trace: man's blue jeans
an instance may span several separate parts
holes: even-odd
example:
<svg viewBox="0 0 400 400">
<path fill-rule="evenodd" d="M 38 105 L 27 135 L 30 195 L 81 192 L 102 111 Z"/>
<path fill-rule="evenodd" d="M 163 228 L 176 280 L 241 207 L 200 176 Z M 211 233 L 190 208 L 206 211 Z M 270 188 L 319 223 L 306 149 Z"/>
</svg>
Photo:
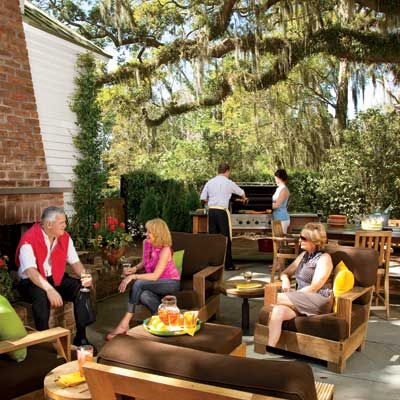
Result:
<svg viewBox="0 0 400 400">
<path fill-rule="evenodd" d="M 171 279 L 161 279 L 156 281 L 136 280 L 131 289 L 128 307 L 128 312 L 134 313 L 136 304 L 143 304 L 150 310 L 152 314 L 156 314 L 162 298 L 163 296 L 173 294 L 180 290 L 180 281 Z"/>
</svg>

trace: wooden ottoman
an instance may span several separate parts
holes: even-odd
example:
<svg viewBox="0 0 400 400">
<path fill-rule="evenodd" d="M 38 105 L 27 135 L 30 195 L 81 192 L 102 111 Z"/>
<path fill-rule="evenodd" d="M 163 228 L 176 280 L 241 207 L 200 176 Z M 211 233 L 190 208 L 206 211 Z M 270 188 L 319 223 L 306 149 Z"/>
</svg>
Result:
<svg viewBox="0 0 400 400">
<path fill-rule="evenodd" d="M 188 335 L 170 336 L 157 336 L 150 333 L 141 325 L 130 329 L 127 334 L 138 339 L 142 339 L 183 347 L 199 350 L 211 353 L 224 354 L 228 354 L 242 357 L 246 357 L 246 344 L 242 343 L 242 331 L 240 328 L 224 325 L 209 323 L 203 323 L 200 330 L 192 337 Z"/>
</svg>

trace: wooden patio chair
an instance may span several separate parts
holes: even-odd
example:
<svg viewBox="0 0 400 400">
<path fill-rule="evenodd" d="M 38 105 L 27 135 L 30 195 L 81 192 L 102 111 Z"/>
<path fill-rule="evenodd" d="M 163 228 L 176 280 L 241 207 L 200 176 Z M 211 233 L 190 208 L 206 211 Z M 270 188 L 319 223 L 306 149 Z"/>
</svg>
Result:
<svg viewBox="0 0 400 400">
<path fill-rule="evenodd" d="M 378 252 L 379 256 L 379 266 L 377 272 L 377 277 L 374 292 L 375 300 L 374 298 L 375 305 L 371 307 L 371 310 L 382 309 L 386 310 L 386 319 L 389 319 L 390 314 L 389 293 L 389 271 L 391 247 L 392 233 L 391 231 L 367 231 L 361 230 L 356 232 L 355 241 L 355 247 L 368 248 L 372 248 Z M 383 306 L 379 306 L 380 300 L 383 304 Z M 381 286 L 383 280 L 383 288 Z M 383 290 L 383 297 L 382 293 Z"/>
<path fill-rule="evenodd" d="M 275 278 L 275 273 L 280 265 L 281 261 L 285 264 L 285 260 L 294 260 L 298 256 L 299 252 L 298 237 L 290 237 L 290 235 L 285 235 L 282 228 L 281 222 L 278 220 L 272 220 L 272 230 L 273 252 L 273 261 L 271 273 L 271 278 L 270 282 L 274 282 Z"/>
<path fill-rule="evenodd" d="M 132 398 L 146 400 L 152 400 L 160 398 L 178 398 L 182 400 L 191 400 L 195 399 L 210 400 L 241 400 L 245 399 L 264 400 L 274 400 L 283 399 L 280 397 L 273 397 L 225 387 L 222 387 L 171 377 L 113 366 L 104 365 L 87 361 L 84 366 L 84 370 L 90 391 L 91 396 L 93 400 L 115 400 L 119 399 L 121 394 Z M 332 400 L 334 395 L 334 385 L 323 382 L 315 382 L 315 388 L 317 396 L 317 400 Z"/>
</svg>

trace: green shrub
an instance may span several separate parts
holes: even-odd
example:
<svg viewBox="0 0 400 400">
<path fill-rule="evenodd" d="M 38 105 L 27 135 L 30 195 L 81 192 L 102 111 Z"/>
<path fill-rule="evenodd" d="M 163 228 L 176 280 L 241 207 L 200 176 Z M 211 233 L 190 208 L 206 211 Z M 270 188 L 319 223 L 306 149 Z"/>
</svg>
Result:
<svg viewBox="0 0 400 400">
<path fill-rule="evenodd" d="M 321 177 L 317 172 L 309 171 L 289 171 L 288 173 L 289 177 L 288 188 L 290 192 L 289 207 L 289 212 L 313 212 L 315 213 L 319 210 L 323 210 L 321 198 L 318 192 L 318 187 Z"/>
<path fill-rule="evenodd" d="M 142 170 L 138 170 L 123 176 L 121 187 L 121 196 L 125 198 L 127 217 L 129 223 L 129 227 L 136 231 L 148 220 L 153 218 L 160 217 L 164 219 L 171 230 L 178 231 L 191 231 L 191 217 L 189 212 L 197 208 L 199 204 L 198 194 L 193 187 L 177 180 L 167 179 L 163 179 L 153 173 Z"/>
<path fill-rule="evenodd" d="M 138 218 L 137 219 L 140 224 L 144 226 L 144 225 L 148 220 L 160 217 L 161 215 L 161 209 L 160 198 L 155 192 L 152 187 L 148 191 L 141 204 L 139 210 Z"/>
</svg>

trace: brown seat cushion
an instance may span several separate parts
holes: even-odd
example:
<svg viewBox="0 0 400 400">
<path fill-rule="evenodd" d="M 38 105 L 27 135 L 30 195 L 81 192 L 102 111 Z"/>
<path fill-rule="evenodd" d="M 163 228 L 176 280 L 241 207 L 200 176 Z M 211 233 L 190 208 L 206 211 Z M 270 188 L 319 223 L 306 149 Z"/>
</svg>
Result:
<svg viewBox="0 0 400 400">
<path fill-rule="evenodd" d="M 223 387 L 246 391 L 264 395 L 296 400 L 312 400 L 316 399 L 315 383 L 311 367 L 304 363 L 290 361 L 286 362 L 245 358 L 219 354 L 211 354 L 206 352 L 164 344 L 146 340 L 142 340 L 126 335 L 119 335 L 105 345 L 99 354 L 98 363 L 110 365 L 197 382 Z"/>
<path fill-rule="evenodd" d="M 327 314 L 311 316 L 299 316 L 289 321 L 285 321 L 282 326 L 282 330 L 286 330 L 301 333 L 336 341 L 340 341 L 346 339 L 347 324 L 345 320 L 337 318 L 335 314 L 331 313 L 332 314 Z M 352 321 L 351 332 L 355 331 L 361 324 L 367 320 L 368 306 L 364 305 L 353 304 L 352 313 Z M 263 325 L 268 325 L 269 316 L 272 306 L 264 306 L 260 311 L 257 322 Z"/>
<path fill-rule="evenodd" d="M 240 328 L 224 325 L 208 323 L 204 323 L 201 327 L 200 331 L 192 337 L 187 335 L 178 336 L 162 337 L 156 336 L 151 334 L 144 329 L 142 325 L 136 327 L 131 329 L 128 334 L 133 337 L 146 340 L 195 349 L 211 353 L 228 354 L 234 350 L 238 346 L 242 343 L 242 332 Z"/>
<path fill-rule="evenodd" d="M 23 362 L 19 363 L 10 359 L 5 355 L 0 356 L 0 376 L 1 400 L 7 400 L 12 399 L 43 388 L 43 382 L 45 377 L 51 370 L 65 362 L 62 358 L 58 359 L 55 351 L 52 345 L 47 343 L 34 346 L 28 347 L 27 357 Z"/>
</svg>

